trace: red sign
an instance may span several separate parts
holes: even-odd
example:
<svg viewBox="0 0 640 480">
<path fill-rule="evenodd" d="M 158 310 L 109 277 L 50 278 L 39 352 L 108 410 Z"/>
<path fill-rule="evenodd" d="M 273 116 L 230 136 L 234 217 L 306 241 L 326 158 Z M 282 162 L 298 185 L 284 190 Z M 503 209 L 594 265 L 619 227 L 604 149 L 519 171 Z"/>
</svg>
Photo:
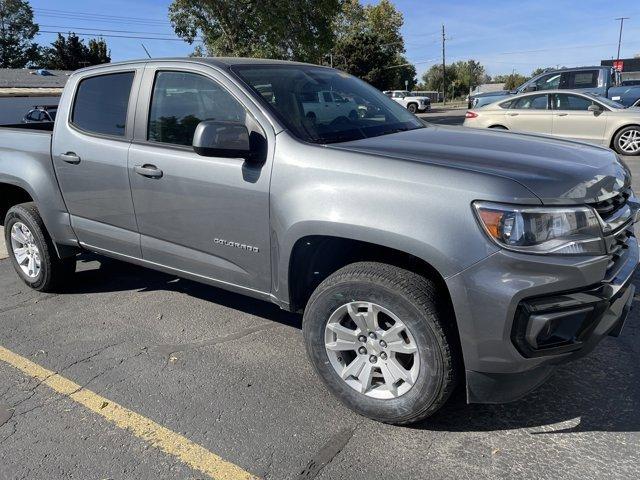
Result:
<svg viewBox="0 0 640 480">
<path fill-rule="evenodd" d="M 624 61 L 620 60 L 616 60 L 614 61 L 613 62 L 613 68 L 620 72 L 623 71 L 624 63 Z"/>
</svg>

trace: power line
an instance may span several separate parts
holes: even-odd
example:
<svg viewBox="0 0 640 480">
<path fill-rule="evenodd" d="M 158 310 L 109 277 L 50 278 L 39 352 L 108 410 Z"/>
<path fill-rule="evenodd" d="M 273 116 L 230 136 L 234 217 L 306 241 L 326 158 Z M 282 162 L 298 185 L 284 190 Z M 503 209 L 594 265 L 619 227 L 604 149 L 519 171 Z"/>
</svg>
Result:
<svg viewBox="0 0 640 480">
<path fill-rule="evenodd" d="M 111 34 L 91 33 L 76 33 L 77 36 L 82 37 L 93 37 L 116 38 L 136 39 L 149 40 L 173 41 L 189 43 L 184 40 L 179 38 L 170 38 L 156 37 L 140 36 L 118 35 Z M 40 30 L 40 33 L 44 33 L 63 34 L 62 32 L 49 30 Z M 202 40 L 196 39 L 197 42 L 202 42 Z"/>
<path fill-rule="evenodd" d="M 171 36 L 175 36 L 175 33 L 166 33 L 146 31 L 119 30 L 115 29 L 103 29 L 99 27 L 95 27 L 87 28 L 67 26 L 51 25 L 39 25 L 40 27 L 49 28 L 62 29 L 66 31 L 71 31 L 75 32 L 76 30 L 85 31 L 91 31 L 98 30 L 106 32 L 119 33 L 139 34 L 162 35 Z"/>
<path fill-rule="evenodd" d="M 61 15 L 68 16 L 81 16 L 93 18 L 99 18 L 107 20 L 118 20 L 153 23 L 160 23 L 164 24 L 169 23 L 166 19 L 156 19 L 145 17 L 134 17 L 110 15 L 97 13 L 73 11 L 41 8 L 37 8 L 33 10 L 37 13 L 41 12 L 43 16 L 45 15 L 49 16 L 53 15 L 57 16 Z"/>
</svg>

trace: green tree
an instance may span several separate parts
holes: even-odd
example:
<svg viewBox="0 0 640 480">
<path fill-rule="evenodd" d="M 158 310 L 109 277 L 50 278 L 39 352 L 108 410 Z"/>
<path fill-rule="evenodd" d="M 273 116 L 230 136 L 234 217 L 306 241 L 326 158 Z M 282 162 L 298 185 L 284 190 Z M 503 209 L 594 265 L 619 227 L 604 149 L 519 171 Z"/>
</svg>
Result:
<svg viewBox="0 0 640 480">
<path fill-rule="evenodd" d="M 0 0 L 0 68 L 22 68 L 38 60 L 38 45 L 32 41 L 40 29 L 33 21 L 33 11 L 28 2 L 24 0 Z"/>
<path fill-rule="evenodd" d="M 404 55 L 398 55 L 395 60 L 395 65 L 400 65 L 399 67 L 391 69 L 393 75 L 391 85 L 387 88 L 389 89 L 399 88 L 404 89 L 406 84 L 409 90 L 414 89 L 417 83 L 416 78 L 417 73 L 414 65 L 410 63 Z"/>
<path fill-rule="evenodd" d="M 401 33 L 403 22 L 403 16 L 389 0 L 382 0 L 374 5 L 362 5 L 359 0 L 345 0 L 342 5 L 341 14 L 333 21 L 336 38 L 333 54 L 334 66 L 366 80 L 381 89 L 403 89 L 407 80 L 409 88 L 414 87 L 416 74 L 415 67 L 409 63 L 405 56 L 404 40 Z"/>
<path fill-rule="evenodd" d="M 443 85 L 442 64 L 437 64 L 432 66 L 423 74 L 422 79 L 427 90 L 429 90 L 441 92 Z M 447 65 L 445 70 L 447 83 L 448 85 L 457 82 L 457 71 L 454 65 Z M 451 91 L 449 86 L 447 93 L 448 97 Z"/>
<path fill-rule="evenodd" d="M 369 30 L 349 35 L 336 44 L 334 52 L 334 66 L 356 76 L 382 90 L 393 88 L 394 80 L 399 73 L 387 67 L 394 64 L 395 56 L 394 52 L 387 48 L 379 35 Z"/>
<path fill-rule="evenodd" d="M 482 83 L 486 76 L 484 67 L 478 62 L 472 59 L 469 60 L 456 62 L 454 66 L 455 72 L 456 96 L 466 95 L 474 88 Z"/>
<path fill-rule="evenodd" d="M 69 33 L 67 38 L 60 34 L 50 47 L 45 48 L 42 53 L 41 67 L 49 69 L 74 70 L 88 66 L 110 62 L 110 54 L 106 42 L 102 39 L 97 40 L 93 39 L 90 40 L 88 46 L 74 33 Z"/>
<path fill-rule="evenodd" d="M 108 63 L 111 61 L 110 52 L 106 43 L 104 39 L 89 39 L 88 45 L 87 60 L 89 61 L 90 65 L 94 65 Z"/>
<path fill-rule="evenodd" d="M 528 80 L 528 77 L 515 73 L 506 76 L 504 90 L 513 90 L 519 86 L 523 83 Z"/>
<path fill-rule="evenodd" d="M 330 51 L 334 39 L 333 24 L 340 11 L 341 0 L 281 0 L 277 2 L 257 0 L 174 0 L 169 8 L 169 17 L 177 35 L 191 43 L 198 37 L 202 37 L 208 54 L 250 57 L 263 57 L 314 62 L 319 62 L 326 53 Z"/>
</svg>

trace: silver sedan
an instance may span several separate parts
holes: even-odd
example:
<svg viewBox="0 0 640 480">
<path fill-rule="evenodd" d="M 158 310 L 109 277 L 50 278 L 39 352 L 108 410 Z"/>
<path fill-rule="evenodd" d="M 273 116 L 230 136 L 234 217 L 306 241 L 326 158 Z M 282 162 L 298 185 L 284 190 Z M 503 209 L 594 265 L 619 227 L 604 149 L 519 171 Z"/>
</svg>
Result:
<svg viewBox="0 0 640 480">
<path fill-rule="evenodd" d="M 522 94 L 467 112 L 464 125 L 473 128 L 490 128 L 543 134 L 600 144 L 613 148 L 622 155 L 640 155 L 640 108 L 634 107 L 626 108 L 621 104 L 593 94 L 560 90 L 547 90 L 549 91 Z"/>
</svg>

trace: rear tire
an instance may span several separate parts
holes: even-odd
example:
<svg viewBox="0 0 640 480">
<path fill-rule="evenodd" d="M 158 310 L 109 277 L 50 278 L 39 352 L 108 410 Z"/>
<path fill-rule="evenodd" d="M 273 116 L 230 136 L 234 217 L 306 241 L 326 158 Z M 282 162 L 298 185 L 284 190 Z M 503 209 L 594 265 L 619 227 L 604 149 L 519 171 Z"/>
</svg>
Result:
<svg viewBox="0 0 640 480">
<path fill-rule="evenodd" d="M 8 210 L 5 219 L 5 240 L 10 259 L 19 277 L 30 287 L 38 291 L 46 292 L 51 291 L 59 285 L 75 271 L 76 261 L 75 257 L 64 259 L 59 258 L 38 211 L 34 203 L 30 202 L 14 206 Z"/>
<path fill-rule="evenodd" d="M 614 137 L 613 142 L 613 146 L 616 152 L 622 155 L 640 155 L 640 126 L 636 125 L 632 125 L 621 129 Z"/>
<path fill-rule="evenodd" d="M 457 370 L 453 352 L 457 343 L 452 323 L 447 321 L 438 301 L 438 292 L 434 282 L 415 273 L 390 265 L 371 262 L 362 262 L 346 266 L 323 281 L 311 296 L 304 314 L 303 331 L 308 355 L 318 374 L 333 394 L 355 412 L 379 421 L 392 424 L 407 424 L 419 421 L 433 414 L 445 404 L 456 386 Z"/>
</svg>

